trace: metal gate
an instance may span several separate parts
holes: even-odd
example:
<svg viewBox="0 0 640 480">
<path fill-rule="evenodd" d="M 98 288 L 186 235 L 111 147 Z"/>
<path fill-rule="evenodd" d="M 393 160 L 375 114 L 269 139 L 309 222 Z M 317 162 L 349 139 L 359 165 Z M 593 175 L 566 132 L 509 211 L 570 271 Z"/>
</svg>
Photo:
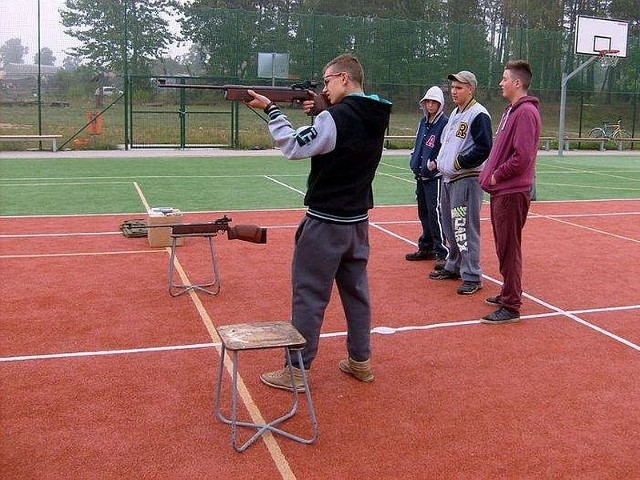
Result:
<svg viewBox="0 0 640 480">
<path fill-rule="evenodd" d="M 215 147 L 238 148 L 238 102 L 225 101 L 222 90 L 209 90 L 182 88 L 162 88 L 158 86 L 159 81 L 181 85 L 198 84 L 216 84 L 216 79 L 202 77 L 129 75 L 125 85 L 126 92 L 125 109 L 125 143 L 128 148 L 208 148 Z"/>
</svg>

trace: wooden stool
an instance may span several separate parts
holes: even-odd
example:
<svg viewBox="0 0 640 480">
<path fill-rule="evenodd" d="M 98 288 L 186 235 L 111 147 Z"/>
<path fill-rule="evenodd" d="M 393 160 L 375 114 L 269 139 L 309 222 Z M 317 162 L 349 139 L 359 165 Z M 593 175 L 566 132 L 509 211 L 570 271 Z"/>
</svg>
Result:
<svg viewBox="0 0 640 480">
<path fill-rule="evenodd" d="M 222 342 L 221 359 L 216 388 L 215 401 L 215 411 L 218 419 L 224 423 L 231 425 L 231 444 L 236 451 L 242 452 L 252 444 L 264 433 L 269 431 L 301 443 L 308 444 L 315 442 L 318 434 L 318 425 L 308 381 L 303 365 L 301 349 L 307 344 L 304 338 L 289 322 L 258 322 L 260 323 L 240 324 L 215 327 Z M 261 350 L 275 348 L 284 348 L 286 352 L 287 367 L 292 376 L 291 352 L 296 354 L 302 377 L 313 431 L 311 437 L 305 438 L 283 430 L 276 426 L 294 416 L 299 408 L 299 395 L 292 378 L 293 396 L 293 402 L 290 411 L 279 418 L 263 424 L 243 421 L 238 420 L 238 352 L 248 350 Z M 231 415 L 228 419 L 221 411 L 221 393 L 224 365 L 225 350 L 231 351 L 232 365 L 232 384 Z M 242 445 L 238 447 L 237 434 L 237 427 L 257 428 L 257 432 Z"/>
</svg>

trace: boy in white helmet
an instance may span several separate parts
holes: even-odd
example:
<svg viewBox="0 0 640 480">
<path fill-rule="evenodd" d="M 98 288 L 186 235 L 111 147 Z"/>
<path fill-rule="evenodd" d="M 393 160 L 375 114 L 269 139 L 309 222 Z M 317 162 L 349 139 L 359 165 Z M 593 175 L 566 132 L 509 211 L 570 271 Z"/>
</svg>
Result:
<svg viewBox="0 0 640 480">
<path fill-rule="evenodd" d="M 425 94 L 419 103 L 424 113 L 424 117 L 420 120 L 416 137 L 415 146 L 411 154 L 410 167 L 416 177 L 416 195 L 418 215 L 422 226 L 422 232 L 418 240 L 418 250 L 405 256 L 406 260 L 412 261 L 423 260 L 435 260 L 434 270 L 441 270 L 444 266 L 448 251 L 446 247 L 439 204 L 442 174 L 437 169 L 436 159 L 441 147 L 441 134 L 449 118 L 443 113 L 444 105 L 444 93 L 438 86 L 432 86 Z"/>
</svg>

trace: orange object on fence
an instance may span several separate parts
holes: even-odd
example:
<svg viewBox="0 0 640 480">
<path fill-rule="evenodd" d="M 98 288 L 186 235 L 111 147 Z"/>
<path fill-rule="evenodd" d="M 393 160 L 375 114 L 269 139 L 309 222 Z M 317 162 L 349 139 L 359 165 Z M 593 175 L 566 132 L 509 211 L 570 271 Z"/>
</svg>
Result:
<svg viewBox="0 0 640 480">
<path fill-rule="evenodd" d="M 83 148 L 88 147 L 91 143 L 90 139 L 86 138 L 76 138 L 78 139 L 74 139 L 72 143 L 73 143 L 74 147 L 79 148 Z"/>
<path fill-rule="evenodd" d="M 91 135 L 98 135 L 102 134 L 103 118 L 99 113 L 90 111 L 86 111 L 86 118 L 89 123 L 87 127 L 87 133 Z"/>
</svg>

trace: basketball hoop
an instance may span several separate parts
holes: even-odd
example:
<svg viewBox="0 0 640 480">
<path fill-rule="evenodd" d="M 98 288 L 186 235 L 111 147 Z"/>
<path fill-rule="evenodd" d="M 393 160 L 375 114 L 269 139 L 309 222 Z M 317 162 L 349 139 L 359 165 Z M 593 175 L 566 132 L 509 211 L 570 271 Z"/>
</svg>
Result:
<svg viewBox="0 0 640 480">
<path fill-rule="evenodd" d="M 607 68 L 614 67 L 617 65 L 619 58 L 618 54 L 620 50 L 615 50 L 599 50 L 600 58 L 600 63 L 603 68 Z"/>
</svg>

